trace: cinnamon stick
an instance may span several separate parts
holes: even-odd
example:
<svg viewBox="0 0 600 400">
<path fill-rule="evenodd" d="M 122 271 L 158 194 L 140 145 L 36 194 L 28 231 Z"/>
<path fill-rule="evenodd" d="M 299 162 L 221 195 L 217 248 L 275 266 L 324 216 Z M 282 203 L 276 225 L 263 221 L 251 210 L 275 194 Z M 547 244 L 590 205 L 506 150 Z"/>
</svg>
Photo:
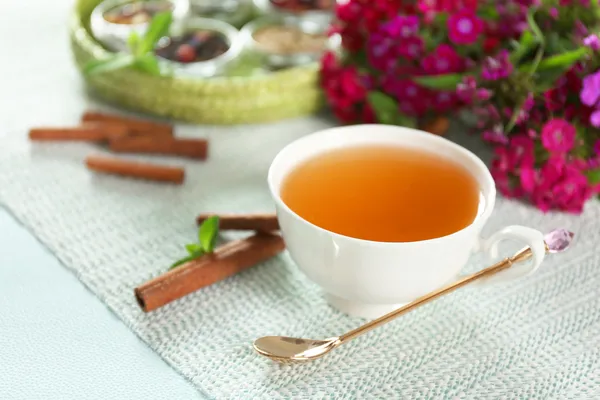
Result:
<svg viewBox="0 0 600 400">
<path fill-rule="evenodd" d="M 215 283 L 240 272 L 275 255 L 284 250 L 285 246 L 282 237 L 276 234 L 258 233 L 250 237 L 240 240 L 230 242 L 216 249 L 214 253 L 208 254 L 184 264 L 164 274 L 145 283 L 134 290 L 136 300 L 144 312 L 152 311 L 197 290 Z"/>
<path fill-rule="evenodd" d="M 207 150 L 208 144 L 206 140 L 202 139 L 179 139 L 171 137 L 157 137 L 135 136 L 133 137 L 122 137 L 111 140 L 109 145 L 111 151 L 119 153 L 148 153 L 155 154 L 174 155 L 199 159 L 205 159 L 207 155 Z"/>
<path fill-rule="evenodd" d="M 86 164 L 89 169 L 100 172 L 120 175 L 144 179 L 181 184 L 184 180 L 185 176 L 185 172 L 183 168 L 166 166 L 125 160 L 117 158 L 91 155 L 86 158 Z"/>
<path fill-rule="evenodd" d="M 37 141 L 79 141 L 100 142 L 120 137 L 126 136 L 129 132 L 127 128 L 123 125 L 111 123 L 112 124 L 93 124 L 91 123 L 80 126 L 70 127 L 40 127 L 30 129 L 29 134 L 30 140 Z"/>
<path fill-rule="evenodd" d="M 173 126 L 169 124 L 143 120 L 127 117 L 91 111 L 83 113 L 82 120 L 84 122 L 109 123 L 116 123 L 121 124 L 127 127 L 132 135 L 157 136 L 173 136 Z"/>
<path fill-rule="evenodd" d="M 251 230 L 265 232 L 270 232 L 280 230 L 276 214 L 211 214 L 207 213 L 205 214 L 200 214 L 197 218 L 197 223 L 200 224 L 213 215 L 219 216 L 219 230 Z"/>
<path fill-rule="evenodd" d="M 448 131 L 450 122 L 448 118 L 440 116 L 426 122 L 420 126 L 420 129 L 433 134 L 438 135 L 443 135 Z"/>
</svg>

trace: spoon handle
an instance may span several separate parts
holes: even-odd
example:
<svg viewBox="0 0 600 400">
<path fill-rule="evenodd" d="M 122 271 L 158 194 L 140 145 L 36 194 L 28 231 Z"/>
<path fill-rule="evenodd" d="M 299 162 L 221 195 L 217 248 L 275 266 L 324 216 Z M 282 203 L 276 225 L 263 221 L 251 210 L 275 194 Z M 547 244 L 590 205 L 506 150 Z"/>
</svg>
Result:
<svg viewBox="0 0 600 400">
<path fill-rule="evenodd" d="M 393 311 L 344 334 L 339 337 L 339 344 L 345 343 L 408 312 L 435 299 L 475 281 L 495 274 L 510 267 L 515 263 L 525 261 L 532 257 L 532 251 L 528 246 L 511 257 L 506 258 L 491 266 L 462 278 L 448 285 L 435 290 Z"/>
</svg>

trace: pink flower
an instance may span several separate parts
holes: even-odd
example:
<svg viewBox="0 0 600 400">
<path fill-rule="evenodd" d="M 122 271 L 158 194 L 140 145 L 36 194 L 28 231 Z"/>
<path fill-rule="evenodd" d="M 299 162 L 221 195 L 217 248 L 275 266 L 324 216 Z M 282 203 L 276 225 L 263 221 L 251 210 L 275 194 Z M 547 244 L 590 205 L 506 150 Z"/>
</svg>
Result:
<svg viewBox="0 0 600 400">
<path fill-rule="evenodd" d="M 556 118 L 547 122 L 543 127 L 541 133 L 541 139 L 543 146 L 551 152 L 557 152 L 562 153 L 570 151 L 573 147 L 575 143 L 576 131 L 575 127 L 563 119 L 556 119 Z"/>
<path fill-rule="evenodd" d="M 423 40 L 417 37 L 410 37 L 410 38 L 402 40 L 402 44 L 401 42 L 398 49 L 398 53 L 402 56 L 412 60 L 418 58 L 421 54 L 423 50 L 424 46 Z"/>
<path fill-rule="evenodd" d="M 376 116 L 371 106 L 367 103 L 368 104 L 365 104 L 362 110 L 361 117 L 361 121 L 364 123 L 376 123 Z"/>
<path fill-rule="evenodd" d="M 554 88 L 548 90 L 543 93 L 544 100 L 544 104 L 548 111 L 553 112 L 560 110 L 564 108 L 567 98 L 565 91 L 560 88 Z"/>
<path fill-rule="evenodd" d="M 511 138 L 509 145 L 497 146 L 495 149 L 495 153 L 496 157 L 493 161 L 496 163 L 495 167 L 499 170 L 506 172 L 513 172 L 525 168 L 533 168 L 535 160 L 534 155 L 534 141 L 526 135 L 519 135 Z"/>
<path fill-rule="evenodd" d="M 395 39 L 402 38 L 406 39 L 413 36 L 417 34 L 419 27 L 419 18 L 416 16 L 405 16 L 401 15 L 396 17 L 390 21 L 383 25 L 382 29 L 385 34 L 390 37 Z"/>
<path fill-rule="evenodd" d="M 509 149 L 509 153 L 513 168 L 519 166 L 521 167 L 526 166 L 533 166 L 535 161 L 534 152 L 534 141 L 529 137 L 525 135 L 520 135 L 518 136 L 514 136 L 510 141 Z"/>
<path fill-rule="evenodd" d="M 567 163 L 564 158 L 555 156 L 550 158 L 542 167 L 539 171 L 539 175 L 534 187 L 534 189 L 530 196 L 531 201 L 539 208 L 545 211 L 555 208 L 565 211 L 576 213 L 581 213 L 584 204 L 592 195 L 598 191 L 597 188 L 591 187 L 584 173 L 585 163 L 580 163 L 578 159 Z"/>
<path fill-rule="evenodd" d="M 360 78 L 356 69 L 352 68 L 346 68 L 341 72 L 340 77 L 340 83 L 341 89 L 348 99 L 354 102 L 358 102 L 364 100 L 366 96 L 367 92 L 364 84 Z"/>
<path fill-rule="evenodd" d="M 482 136 L 483 140 L 492 143 L 501 144 L 505 145 L 509 143 L 509 139 L 504 132 L 501 126 L 497 126 L 491 129 L 483 131 Z"/>
<path fill-rule="evenodd" d="M 337 58 L 333 52 L 328 52 L 324 54 L 321 60 L 321 73 L 325 75 L 335 73 L 339 70 L 339 66 Z"/>
<path fill-rule="evenodd" d="M 392 94 L 400 100 L 404 100 L 415 101 L 421 99 L 426 95 L 425 90 L 410 79 L 403 79 L 389 78 L 384 80 L 382 85 L 385 91 Z"/>
<path fill-rule="evenodd" d="M 477 0 L 418 0 L 417 9 L 424 13 L 433 12 L 455 12 L 467 8 L 467 9 L 475 11 L 477 7 Z"/>
<path fill-rule="evenodd" d="M 600 49 L 600 39 L 597 35 L 593 34 L 588 36 L 583 41 L 584 45 L 588 47 L 594 51 L 599 51 Z"/>
<path fill-rule="evenodd" d="M 463 79 L 463 81 L 457 85 L 456 90 L 456 94 L 459 100 L 466 104 L 470 104 L 474 101 L 483 101 L 487 100 L 492 97 L 492 92 L 490 90 L 483 88 L 477 88 L 477 83 L 474 77 L 468 76 Z"/>
<path fill-rule="evenodd" d="M 582 89 L 580 93 L 580 99 L 582 103 L 588 106 L 595 106 L 600 98 L 600 72 L 596 72 L 587 76 L 583 79 L 583 85 Z"/>
<path fill-rule="evenodd" d="M 487 57 L 483 60 L 482 65 L 481 75 L 483 79 L 492 81 L 497 80 L 508 77 L 512 73 L 514 68 L 510 60 L 508 51 L 504 49 L 500 51 L 496 57 Z"/>
<path fill-rule="evenodd" d="M 433 52 L 423 59 L 422 66 L 426 74 L 432 75 L 436 75 L 457 72 L 461 71 L 464 67 L 463 61 L 456 51 L 450 46 L 446 44 L 442 44 L 436 48 Z"/>
<path fill-rule="evenodd" d="M 438 112 L 444 112 L 453 109 L 457 102 L 457 99 L 455 93 L 451 91 L 438 91 L 433 94 L 433 109 Z"/>
<path fill-rule="evenodd" d="M 420 117 L 424 115 L 428 109 L 429 103 L 421 99 L 416 99 L 412 101 L 400 101 L 398 108 L 400 112 L 408 116 Z"/>
<path fill-rule="evenodd" d="M 534 190 L 536 184 L 538 180 L 538 171 L 531 166 L 528 166 L 521 169 L 520 178 L 520 182 L 522 187 L 525 192 L 531 194 Z"/>
<path fill-rule="evenodd" d="M 376 68 L 382 71 L 387 71 L 390 66 L 395 64 L 397 57 L 397 45 L 396 41 L 379 33 L 375 33 L 370 36 L 368 42 L 368 57 L 371 64 Z"/>
<path fill-rule="evenodd" d="M 495 167 L 496 161 L 492 162 L 491 172 L 492 176 L 496 184 L 498 191 L 508 198 L 516 197 L 507 172 L 499 169 Z"/>
<path fill-rule="evenodd" d="M 338 19 L 342 21 L 353 22 L 360 20 L 361 15 L 363 8 L 359 2 L 353 1 L 349 1 L 347 2 L 339 3 L 336 8 L 336 14 Z"/>
<path fill-rule="evenodd" d="M 448 28 L 449 32 L 448 34 L 451 41 L 457 44 L 471 44 L 477 41 L 478 38 L 482 32 L 484 27 L 482 20 L 478 18 L 472 10 L 462 10 L 452 15 L 448 20 Z"/>
</svg>

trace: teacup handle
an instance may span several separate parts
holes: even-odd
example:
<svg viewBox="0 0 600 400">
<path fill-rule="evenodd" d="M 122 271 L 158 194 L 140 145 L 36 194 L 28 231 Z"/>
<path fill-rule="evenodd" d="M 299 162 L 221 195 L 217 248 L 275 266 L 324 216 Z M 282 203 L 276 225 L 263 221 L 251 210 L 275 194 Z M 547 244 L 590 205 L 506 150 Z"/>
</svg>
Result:
<svg viewBox="0 0 600 400">
<path fill-rule="evenodd" d="M 498 248 L 500 243 L 506 240 L 512 240 L 521 242 L 530 247 L 532 253 L 532 257 L 530 261 L 516 264 L 505 270 L 481 282 L 484 283 L 493 283 L 510 281 L 533 274 L 541 265 L 545 257 L 546 251 L 543 233 L 535 229 L 517 225 L 508 226 L 496 232 L 487 239 L 480 239 L 479 251 L 480 250 L 487 254 L 489 260 L 499 261 L 499 253 Z"/>
</svg>

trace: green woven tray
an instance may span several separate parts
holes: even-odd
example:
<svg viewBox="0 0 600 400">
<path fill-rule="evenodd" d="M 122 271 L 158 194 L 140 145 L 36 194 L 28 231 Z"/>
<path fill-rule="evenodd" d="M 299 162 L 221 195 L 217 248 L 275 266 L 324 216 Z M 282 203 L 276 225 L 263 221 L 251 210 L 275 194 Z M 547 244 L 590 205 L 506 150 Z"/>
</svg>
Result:
<svg viewBox="0 0 600 400">
<path fill-rule="evenodd" d="M 250 77 L 222 77 L 210 79 L 195 79 L 175 77 L 155 77 L 130 69 L 116 71 L 84 78 L 95 94 L 106 100 L 130 109 L 165 117 L 197 123 L 228 124 L 264 122 L 305 115 L 318 111 L 323 106 L 323 97 L 318 85 L 318 65 L 314 64 L 284 70 L 266 75 Z M 89 29 L 89 18 L 92 11 L 101 0 L 77 0 L 70 28 L 71 47 L 76 63 L 80 70 L 91 59 L 104 58 L 108 53 L 91 35 Z"/>
</svg>

